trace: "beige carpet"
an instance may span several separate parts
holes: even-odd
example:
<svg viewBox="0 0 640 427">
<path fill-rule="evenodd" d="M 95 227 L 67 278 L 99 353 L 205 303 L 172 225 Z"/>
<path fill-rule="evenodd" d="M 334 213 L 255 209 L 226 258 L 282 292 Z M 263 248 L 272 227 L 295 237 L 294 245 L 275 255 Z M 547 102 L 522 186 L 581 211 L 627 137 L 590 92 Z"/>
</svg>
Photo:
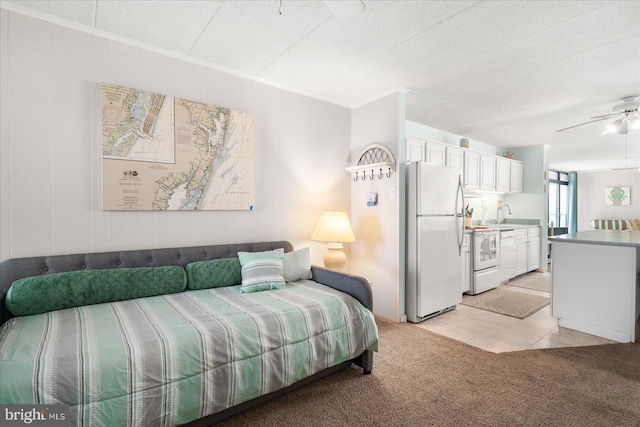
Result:
<svg viewBox="0 0 640 427">
<path fill-rule="evenodd" d="M 223 426 L 520 426 L 629 426 L 638 427 L 640 423 L 640 344 L 611 344 L 602 346 L 539 350 L 494 354 L 430 332 L 409 323 L 400 324 L 379 320 L 380 350 L 374 357 L 374 368 L 371 375 L 363 376 L 360 369 L 346 369 L 223 422 Z"/>
<path fill-rule="evenodd" d="M 550 273 L 531 272 L 509 281 L 504 284 L 506 285 L 513 286 L 530 289 L 548 292 L 551 292 Z"/>
<path fill-rule="evenodd" d="M 549 304 L 551 299 L 545 297 L 507 290 L 502 288 L 498 288 L 483 293 L 475 297 L 463 299 L 462 304 L 473 307 L 517 318 L 524 319 Z"/>
</svg>

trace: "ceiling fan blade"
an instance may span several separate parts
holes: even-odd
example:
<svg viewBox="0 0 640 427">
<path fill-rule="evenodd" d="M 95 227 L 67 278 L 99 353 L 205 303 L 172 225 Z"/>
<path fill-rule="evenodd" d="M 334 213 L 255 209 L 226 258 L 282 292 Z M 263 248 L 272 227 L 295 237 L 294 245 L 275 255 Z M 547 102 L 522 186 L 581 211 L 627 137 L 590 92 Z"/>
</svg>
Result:
<svg viewBox="0 0 640 427">
<path fill-rule="evenodd" d="M 609 118 L 615 117 L 620 115 L 622 113 L 610 113 L 605 115 L 595 116 L 591 117 L 591 119 Z"/>
<path fill-rule="evenodd" d="M 561 132 L 570 129 L 574 128 L 588 124 L 596 122 L 605 120 L 611 117 L 603 117 L 605 118 L 601 118 L 583 123 L 576 125 L 572 126 L 557 130 L 556 132 Z"/>
</svg>

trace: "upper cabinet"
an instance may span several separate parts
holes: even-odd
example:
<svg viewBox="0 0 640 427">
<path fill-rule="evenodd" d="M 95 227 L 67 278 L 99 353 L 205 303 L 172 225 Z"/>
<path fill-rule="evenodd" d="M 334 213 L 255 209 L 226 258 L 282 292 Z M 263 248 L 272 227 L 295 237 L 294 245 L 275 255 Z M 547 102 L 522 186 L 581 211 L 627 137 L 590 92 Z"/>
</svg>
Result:
<svg viewBox="0 0 640 427">
<path fill-rule="evenodd" d="M 421 162 L 425 161 L 425 141 L 414 137 L 406 136 L 406 146 L 407 162 Z"/>
<path fill-rule="evenodd" d="M 446 165 L 457 168 L 462 169 L 464 168 L 464 149 L 459 147 L 448 145 L 446 148 Z"/>
<path fill-rule="evenodd" d="M 480 154 L 480 189 L 483 190 L 496 191 L 496 165 L 497 157 L 493 155 L 485 154 Z"/>
<path fill-rule="evenodd" d="M 523 162 L 508 159 L 501 157 L 497 157 L 496 162 L 496 190 L 500 192 L 523 192 Z"/>
<path fill-rule="evenodd" d="M 464 188 L 470 190 L 477 190 L 507 192 L 523 192 L 523 163 L 518 161 L 498 156 L 478 152 L 449 144 L 408 136 L 406 136 L 406 162 L 425 162 L 431 164 L 444 165 L 459 168 L 464 171 Z"/>
<path fill-rule="evenodd" d="M 511 163 L 509 159 L 502 157 L 498 157 L 496 160 L 496 190 L 500 192 L 509 192 L 511 187 Z"/>
<path fill-rule="evenodd" d="M 463 169 L 463 149 L 443 143 L 421 139 L 416 137 L 406 136 L 406 144 L 407 162 L 425 162 L 431 164 L 450 166 Z"/>
<path fill-rule="evenodd" d="M 524 165 L 521 161 L 510 160 L 510 192 L 523 192 L 523 185 L 524 179 L 523 175 L 524 171 Z"/>
<path fill-rule="evenodd" d="M 431 141 L 426 141 L 426 162 L 430 164 L 439 165 L 446 165 L 446 145 L 444 144 Z"/>
<path fill-rule="evenodd" d="M 464 187 L 467 189 L 480 189 L 480 153 L 472 151 L 466 150 L 464 152 Z"/>
<path fill-rule="evenodd" d="M 465 176 L 464 185 L 466 189 L 477 190 L 505 192 L 523 192 L 523 163 L 519 161 L 513 160 L 498 156 L 476 152 L 469 150 L 464 150 L 464 166 Z"/>
</svg>

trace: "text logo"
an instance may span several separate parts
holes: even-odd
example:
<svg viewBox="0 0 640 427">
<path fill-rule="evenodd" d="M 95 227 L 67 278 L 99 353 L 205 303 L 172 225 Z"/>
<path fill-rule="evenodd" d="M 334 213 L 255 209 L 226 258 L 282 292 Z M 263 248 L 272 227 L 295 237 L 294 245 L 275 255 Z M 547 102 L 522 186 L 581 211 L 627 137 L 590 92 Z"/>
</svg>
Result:
<svg viewBox="0 0 640 427">
<path fill-rule="evenodd" d="M 69 426 L 69 417 L 68 419 L 69 407 L 66 405 L 0 405 L 0 417 L 1 425 L 6 426 L 31 425 L 44 427 Z"/>
</svg>

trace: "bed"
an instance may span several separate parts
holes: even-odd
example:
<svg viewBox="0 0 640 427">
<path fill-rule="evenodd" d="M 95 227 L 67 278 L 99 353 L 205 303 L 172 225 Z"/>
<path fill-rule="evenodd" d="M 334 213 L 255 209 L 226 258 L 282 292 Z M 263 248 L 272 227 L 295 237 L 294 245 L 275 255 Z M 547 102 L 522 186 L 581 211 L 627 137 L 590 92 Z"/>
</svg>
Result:
<svg viewBox="0 0 640 427">
<path fill-rule="evenodd" d="M 0 299 L 3 316 L 0 331 L 0 404 L 18 404 L 69 405 L 69 417 L 74 425 L 138 425 L 142 426 L 209 425 L 290 390 L 355 363 L 361 366 L 365 374 L 370 373 L 377 344 L 377 331 L 372 313 L 371 291 L 367 280 L 313 266 L 311 277 L 287 282 L 285 288 L 247 293 L 232 279 L 224 286 L 190 288 L 189 267 L 210 262 L 232 266 L 239 253 L 266 253 L 282 247 L 287 254 L 295 252 L 289 242 L 262 242 L 258 243 L 37 257 L 7 260 L 0 265 Z M 20 300 L 20 290 L 32 279 L 61 290 L 35 304 L 39 297 L 32 292 Z M 88 274 L 98 277 L 84 295 L 60 278 L 84 277 Z M 21 312 L 22 316 L 13 317 L 12 311 Z M 74 305 L 68 299 L 82 301 Z"/>
</svg>

